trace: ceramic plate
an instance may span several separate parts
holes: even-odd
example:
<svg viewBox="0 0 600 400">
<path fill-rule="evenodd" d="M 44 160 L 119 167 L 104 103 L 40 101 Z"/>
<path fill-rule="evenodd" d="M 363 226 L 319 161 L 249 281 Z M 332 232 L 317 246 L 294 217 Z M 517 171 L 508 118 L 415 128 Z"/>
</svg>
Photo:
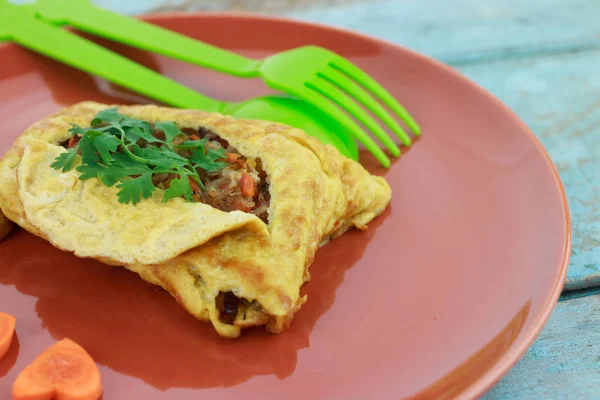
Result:
<svg viewBox="0 0 600 400">
<path fill-rule="evenodd" d="M 230 15 L 172 15 L 150 18 L 151 22 L 256 58 L 304 44 L 318 44 L 346 56 L 384 84 L 422 124 L 423 136 L 385 171 L 363 152 L 361 160 L 372 172 L 385 176 L 393 188 L 392 205 L 363 232 L 352 231 L 320 250 L 311 268 L 312 280 L 301 289 L 309 298 L 287 331 L 276 336 L 259 329 L 247 331 L 237 341 L 218 338 L 212 327 L 189 316 L 167 293 L 148 284 L 125 269 L 74 257 L 19 229 L 0 244 L 0 310 L 17 316 L 17 336 L 8 355 L 0 363 L 0 398 L 8 397 L 13 379 L 36 355 L 61 338 L 68 337 L 83 345 L 98 363 L 103 381 L 104 399 L 347 398 L 472 398 L 485 392 L 507 372 L 534 340 L 550 314 L 562 288 L 570 249 L 570 224 L 566 200 L 557 172 L 537 139 L 519 119 L 489 93 L 440 63 L 381 40 L 331 28 L 277 19 Z M 148 102 L 107 83 L 12 45 L 0 45 L 0 153 L 29 125 L 68 104 L 86 100 L 114 103 Z M 245 81 L 102 41 L 105 45 L 209 95 L 231 101 L 271 92 L 258 80 Z"/>
</svg>

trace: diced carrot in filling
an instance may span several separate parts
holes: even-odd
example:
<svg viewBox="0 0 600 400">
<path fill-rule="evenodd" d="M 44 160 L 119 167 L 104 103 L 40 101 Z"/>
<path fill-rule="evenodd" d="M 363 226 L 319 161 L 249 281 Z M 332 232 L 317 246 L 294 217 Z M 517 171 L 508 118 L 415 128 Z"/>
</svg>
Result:
<svg viewBox="0 0 600 400">
<path fill-rule="evenodd" d="M 227 153 L 227 162 L 230 163 L 236 163 L 240 155 L 236 153 Z"/>
<path fill-rule="evenodd" d="M 72 148 L 76 146 L 80 139 L 78 136 L 74 136 L 69 139 L 67 147 L 70 148 Z"/>
<path fill-rule="evenodd" d="M 242 195 L 249 197 L 254 197 L 255 193 L 255 183 L 252 177 L 248 173 L 244 172 L 241 177 L 240 182 L 241 191 Z"/>
<path fill-rule="evenodd" d="M 192 176 L 188 177 L 189 182 L 193 192 L 195 193 L 199 193 L 201 189 L 200 187 L 192 177 L 190 177 Z"/>
</svg>

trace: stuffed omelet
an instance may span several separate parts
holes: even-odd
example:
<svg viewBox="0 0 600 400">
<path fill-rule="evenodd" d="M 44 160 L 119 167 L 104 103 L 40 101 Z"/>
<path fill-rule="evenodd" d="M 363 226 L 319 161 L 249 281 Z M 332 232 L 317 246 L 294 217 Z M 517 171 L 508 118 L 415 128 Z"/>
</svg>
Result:
<svg viewBox="0 0 600 400">
<path fill-rule="evenodd" d="M 282 124 L 250 120 L 239 120 L 216 113 L 152 106 L 112 106 L 91 102 L 83 102 L 67 108 L 34 124 L 21 135 L 0 161 L 0 231 L 7 233 L 12 221 L 30 232 L 47 240 L 59 249 L 129 269 L 145 280 L 166 290 L 190 313 L 200 320 L 210 321 L 220 336 L 232 338 L 239 336 L 243 328 L 261 325 L 274 334 L 285 330 L 306 299 L 299 289 L 310 277 L 308 270 L 319 247 L 353 227 L 362 229 L 386 208 L 391 198 L 391 189 L 383 178 L 371 175 L 358 163 L 343 156 L 332 146 L 323 144 L 300 130 Z M 151 173 L 152 190 L 144 189 L 145 198 L 137 202 L 123 203 L 122 185 L 106 185 L 107 177 L 98 173 L 96 178 L 84 179 L 81 173 L 82 153 L 73 154 L 73 169 L 57 169 L 54 163 L 81 139 L 72 126 L 93 126 L 95 115 L 112 107 L 121 115 L 141 121 L 153 129 L 153 135 L 164 139 L 166 133 L 156 129 L 163 121 L 173 122 L 180 130 L 171 143 L 194 143 L 199 140 L 208 148 L 219 152 L 218 169 L 196 167 L 186 195 L 164 200 L 166 191 L 184 183 L 168 173 Z M 147 137 L 134 144 L 140 154 L 154 141 Z M 127 185 L 144 174 L 124 178 Z M 180 156 L 186 156 L 185 150 L 178 150 Z"/>
</svg>

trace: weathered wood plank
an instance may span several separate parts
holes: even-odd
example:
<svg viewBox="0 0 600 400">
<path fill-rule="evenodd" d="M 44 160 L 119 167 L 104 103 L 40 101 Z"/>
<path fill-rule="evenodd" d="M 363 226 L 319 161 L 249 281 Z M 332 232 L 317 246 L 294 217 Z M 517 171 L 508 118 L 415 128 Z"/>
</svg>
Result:
<svg viewBox="0 0 600 400">
<path fill-rule="evenodd" d="M 459 65 L 487 60 L 502 59 L 513 57 L 528 57 L 532 55 L 596 48 L 600 47 L 600 2 L 585 0 L 534 0 L 530 1 L 512 0 L 499 1 L 461 0 L 445 1 L 431 0 L 409 1 L 386 0 L 373 3 L 368 2 L 334 8 L 292 12 L 285 15 L 305 20 L 328 24 L 362 32 L 386 39 L 434 57 L 452 65 Z"/>
<path fill-rule="evenodd" d="M 332 7 L 351 4 L 359 2 L 373 2 L 376 0 L 217 0 L 151 0 L 122 2 L 122 0 L 95 0 L 94 3 L 100 4 L 108 8 L 120 11 L 129 14 L 149 13 L 171 11 L 231 11 L 254 12 L 270 14 L 275 14 L 297 10 L 316 8 Z"/>
<path fill-rule="evenodd" d="M 559 302 L 549 321 L 534 344 L 522 359 L 483 399 L 488 400 L 502 399 L 523 400 L 594 399 L 600 398 L 600 327 L 600 295 L 595 295 Z"/>
<path fill-rule="evenodd" d="M 559 298 L 559 302 L 567 301 L 579 298 L 596 295 L 600 295 L 600 287 L 596 286 L 596 287 L 587 288 L 583 289 L 575 290 L 564 291 Z"/>
<path fill-rule="evenodd" d="M 124 2 L 120 0 L 94 0 L 99 4 L 117 11 L 132 14 L 172 11 L 244 11 L 280 15 L 352 29 L 390 40 L 455 65 L 512 57 L 530 57 L 535 55 L 600 48 L 600 2 L 585 0 L 533 0 L 525 2 L 518 0 L 495 1 L 461 0 L 446 1 L 430 0 L 228 0 L 216 2 L 212 0 L 149 0 L 142 2 Z"/>
</svg>

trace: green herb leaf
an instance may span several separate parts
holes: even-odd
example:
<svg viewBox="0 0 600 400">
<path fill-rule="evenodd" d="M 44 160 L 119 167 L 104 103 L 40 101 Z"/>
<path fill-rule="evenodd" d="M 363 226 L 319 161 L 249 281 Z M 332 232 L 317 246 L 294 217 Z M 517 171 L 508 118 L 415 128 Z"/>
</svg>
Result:
<svg viewBox="0 0 600 400">
<path fill-rule="evenodd" d="M 81 173 L 80 174 L 79 179 L 81 180 L 85 180 L 93 178 L 97 178 L 100 171 L 105 168 L 109 168 L 98 164 L 94 164 L 96 165 L 81 165 L 76 168 L 76 170 Z"/>
<path fill-rule="evenodd" d="M 179 197 L 183 195 L 186 200 L 192 201 L 194 199 L 192 197 L 193 193 L 190 184 L 189 179 L 190 173 L 182 168 L 178 166 L 179 178 L 171 180 L 169 188 L 165 190 L 162 201 L 166 203 L 169 200 L 173 198 Z"/>
<path fill-rule="evenodd" d="M 150 164 L 163 168 L 174 168 L 175 164 L 182 166 L 187 164 L 190 162 L 186 158 L 181 156 L 173 151 L 167 148 L 163 147 L 160 148 L 152 146 L 147 146 L 146 148 L 142 149 L 141 156 L 150 162 Z"/>
<path fill-rule="evenodd" d="M 224 149 L 220 149 L 216 150 L 211 148 L 205 149 L 201 147 L 192 150 L 192 154 L 189 159 L 197 166 L 207 171 L 216 171 L 225 167 L 227 164 L 226 162 L 218 161 L 216 160 L 222 159 L 226 157 L 226 152 Z"/>
<path fill-rule="evenodd" d="M 193 191 L 190 184 L 190 178 L 202 188 L 205 188 L 195 169 L 201 168 L 207 171 L 215 171 L 225 167 L 226 163 L 218 160 L 225 158 L 225 149 L 216 150 L 208 147 L 206 139 L 185 142 L 181 145 L 173 146 L 173 140 L 178 136 L 184 134 L 175 122 L 159 122 L 154 125 L 154 129 L 162 131 L 165 136 L 165 140 L 155 137 L 152 125 L 147 122 L 120 114 L 115 107 L 99 112 L 92 121 L 90 128 L 84 128 L 73 123 L 70 132 L 81 137 L 77 145 L 57 156 L 51 167 L 66 172 L 72 168 L 77 154 L 81 153 L 81 165 L 77 167 L 81 180 L 97 178 L 106 186 L 113 186 L 117 183 L 119 202 L 136 204 L 143 198 L 149 198 L 156 189 L 152 182 L 152 175 L 159 173 L 167 173 L 177 175 L 163 195 L 163 201 L 182 196 L 192 202 Z M 188 159 L 177 153 L 176 150 L 186 150 L 191 155 Z"/>
<path fill-rule="evenodd" d="M 165 190 L 162 201 L 165 203 L 169 200 L 173 198 L 179 197 L 183 195 L 185 199 L 190 200 L 191 202 L 193 193 L 190 185 L 189 180 L 186 175 L 186 177 L 182 179 L 181 177 L 171 180 L 169 188 Z"/>
<path fill-rule="evenodd" d="M 155 124 L 155 128 L 161 131 L 165 134 L 165 138 L 166 138 L 164 142 L 166 143 L 168 147 L 172 148 L 172 143 L 175 137 L 184 134 L 178 126 L 173 122 L 159 122 Z"/>
<path fill-rule="evenodd" d="M 112 163 L 112 153 L 116 151 L 119 146 L 121 142 L 117 137 L 110 135 L 103 134 L 95 136 L 92 140 L 92 143 L 98 153 L 104 164 L 108 166 Z"/>
<path fill-rule="evenodd" d="M 103 134 L 89 129 L 79 142 L 78 144 L 81 151 L 82 160 L 82 164 L 94 165 L 101 161 L 100 160 L 92 141 L 95 136 L 98 136 L 94 133 Z"/>
<path fill-rule="evenodd" d="M 118 112 L 116 107 L 112 107 L 114 108 L 109 108 L 101 111 L 97 114 L 91 122 L 91 127 L 106 123 L 112 126 L 119 126 L 121 120 L 124 116 Z"/>
<path fill-rule="evenodd" d="M 181 144 L 174 146 L 174 148 L 179 149 L 192 149 L 200 147 L 203 148 L 207 145 L 207 140 L 208 139 L 204 138 L 202 139 L 197 140 L 189 141 L 191 140 L 186 141 Z"/>
<path fill-rule="evenodd" d="M 72 128 L 68 130 L 74 135 L 81 135 L 85 134 L 85 129 L 76 124 L 70 124 Z"/>
<path fill-rule="evenodd" d="M 113 155 L 112 165 L 106 166 L 100 164 L 92 165 L 82 165 L 77 168 L 77 171 L 81 173 L 79 179 L 84 180 L 94 178 L 100 179 L 102 183 L 109 187 L 112 186 L 123 178 L 134 175 L 141 175 L 152 171 L 148 165 L 136 162 L 126 155 L 119 153 Z"/>
<path fill-rule="evenodd" d="M 68 172 L 72 167 L 79 148 L 78 146 L 67 150 L 59 155 L 51 165 L 51 168 L 58 170 L 62 170 L 62 172 Z"/>
<path fill-rule="evenodd" d="M 152 135 L 152 131 L 149 124 L 143 122 L 143 124 L 136 126 L 128 126 L 123 128 L 124 130 L 126 139 L 131 143 L 135 143 L 139 140 L 142 139 L 149 143 L 162 143 L 162 140 Z"/>
<path fill-rule="evenodd" d="M 117 186 L 120 190 L 117 195 L 118 195 L 120 203 L 129 203 L 136 204 L 141 201 L 142 198 L 149 198 L 156 189 L 152 182 L 152 172 L 148 172 L 136 177 L 123 179 Z"/>
</svg>

